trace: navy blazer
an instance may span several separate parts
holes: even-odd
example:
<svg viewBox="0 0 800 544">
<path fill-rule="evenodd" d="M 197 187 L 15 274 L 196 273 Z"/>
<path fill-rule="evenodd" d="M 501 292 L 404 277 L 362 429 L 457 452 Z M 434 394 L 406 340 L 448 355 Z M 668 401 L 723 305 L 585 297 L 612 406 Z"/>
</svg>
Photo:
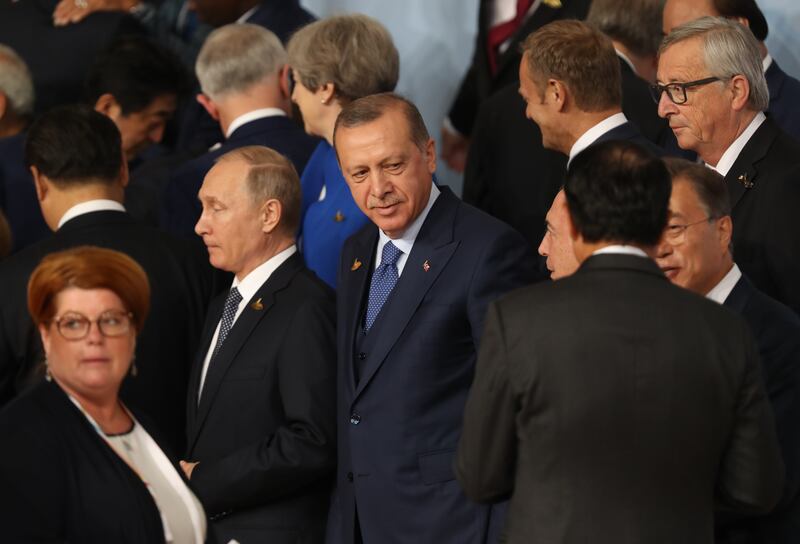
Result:
<svg viewBox="0 0 800 544">
<path fill-rule="evenodd" d="M 283 43 L 287 43 L 292 33 L 301 27 L 315 20 L 314 16 L 300 5 L 299 0 L 263 0 L 246 22 L 262 26 L 275 33 Z"/>
<path fill-rule="evenodd" d="M 659 146 L 648 140 L 634 124 L 629 121 L 603 134 L 594 141 L 591 145 L 595 145 L 607 141 L 630 141 L 639 144 L 653 153 L 658 156 L 662 156 L 664 152 Z"/>
<path fill-rule="evenodd" d="M 765 74 L 770 96 L 769 105 L 767 114 L 787 133 L 795 139 L 800 141 L 800 94 L 800 81 L 786 74 L 774 59 Z"/>
<path fill-rule="evenodd" d="M 761 292 L 743 274 L 723 304 L 743 317 L 749 325 L 757 343 L 765 385 L 774 415 L 776 431 L 786 470 L 784 492 L 781 501 L 771 513 L 764 517 L 720 520 L 717 527 L 717 542 L 723 543 L 756 542 L 768 542 L 781 543 L 800 542 L 800 434 L 797 429 L 800 421 L 800 318 L 789 308 Z"/>
<path fill-rule="evenodd" d="M 338 464 L 335 493 L 328 525 L 328 543 L 354 544 L 357 507 L 358 522 L 365 542 L 434 544 L 493 543 L 503 520 L 496 507 L 476 505 L 466 498 L 454 477 L 452 464 L 461 429 L 462 414 L 473 373 L 487 305 L 503 293 L 530 282 L 536 276 L 533 255 L 521 235 L 503 223 L 462 202 L 445 187 L 422 225 L 399 280 L 369 334 L 377 334 L 369 354 L 354 349 L 361 328 L 362 310 L 374 267 L 378 231 L 374 225 L 367 225 L 344 244 L 340 264 L 337 301 L 338 375 Z M 360 380 L 355 382 L 354 365 L 357 357 L 362 368 Z"/>
<path fill-rule="evenodd" d="M 163 228 L 179 236 L 190 238 L 195 238 L 194 228 L 202 211 L 202 207 L 197 197 L 205 176 L 219 157 L 237 148 L 253 145 L 260 145 L 272 148 L 287 157 L 294 165 L 297 172 L 302 172 L 319 140 L 308 135 L 293 121 L 285 116 L 272 116 L 255 120 L 238 127 L 221 146 L 198 157 L 185 164 L 174 173 L 165 192 L 165 199 L 161 222 Z"/>
</svg>

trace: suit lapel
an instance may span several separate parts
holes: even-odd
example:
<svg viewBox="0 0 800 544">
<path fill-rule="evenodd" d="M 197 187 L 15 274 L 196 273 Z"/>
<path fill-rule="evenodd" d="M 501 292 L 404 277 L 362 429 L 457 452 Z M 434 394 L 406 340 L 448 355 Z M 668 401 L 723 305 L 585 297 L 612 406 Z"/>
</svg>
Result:
<svg viewBox="0 0 800 544">
<path fill-rule="evenodd" d="M 748 141 L 725 177 L 731 201 L 731 206 L 734 211 L 738 202 L 747 191 L 755 187 L 758 182 L 758 172 L 757 163 L 764 158 L 778 133 L 777 125 L 771 120 L 767 118 Z"/>
<path fill-rule="evenodd" d="M 187 427 L 190 431 L 190 440 L 193 440 L 195 432 L 195 423 L 198 411 L 198 405 L 197 405 L 200 380 L 203 364 L 209 348 L 214 333 L 221 317 L 227 293 L 224 293 L 215 298 L 209 306 L 207 315 L 212 319 L 207 319 L 203 330 L 199 347 L 189 378 L 189 388 L 187 396 Z"/>
<path fill-rule="evenodd" d="M 739 314 L 744 314 L 745 308 L 753 292 L 753 287 L 744 275 L 742 275 L 737 282 L 725 300 L 723 305 L 735 311 Z"/>
<path fill-rule="evenodd" d="M 362 376 L 356 388 L 353 400 L 358 397 L 384 362 L 388 354 L 412 318 L 423 298 L 449 261 L 460 242 L 453 240 L 453 224 L 459 200 L 447 189 L 443 188 L 441 193 L 422 226 L 396 286 L 379 318 L 382 322 L 380 326 L 381 336 L 377 339 Z"/>
</svg>

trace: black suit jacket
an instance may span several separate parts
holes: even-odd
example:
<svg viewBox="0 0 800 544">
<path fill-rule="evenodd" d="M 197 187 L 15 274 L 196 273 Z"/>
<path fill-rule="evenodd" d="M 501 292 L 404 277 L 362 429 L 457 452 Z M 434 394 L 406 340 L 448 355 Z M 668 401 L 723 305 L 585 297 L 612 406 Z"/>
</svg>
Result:
<svg viewBox="0 0 800 544">
<path fill-rule="evenodd" d="M 203 363 L 222 312 L 227 292 L 217 297 L 211 305 L 193 369 L 187 401 L 187 459 L 198 462 L 190 480 L 213 521 L 221 542 L 234 538 L 242 542 L 268 542 L 276 544 L 310 544 L 320 542 L 324 533 L 332 473 L 335 463 L 335 304 L 332 290 L 305 267 L 299 253 L 293 254 L 262 285 L 232 327 L 215 360 L 210 363 L 198 406 L 198 391 Z"/>
<path fill-rule="evenodd" d="M 788 134 L 800 142 L 800 109 L 797 105 L 800 101 L 800 81 L 786 74 L 774 59 L 765 74 L 770 96 L 769 106 L 767 114 Z"/>
<path fill-rule="evenodd" d="M 31 246 L 0 263 L 0 285 L 4 285 L 4 300 L 0 308 L 0 404 L 6 403 L 32 382 L 41 380 L 40 364 L 43 356 L 39 334 L 34 327 L 27 310 L 26 286 L 31 272 L 45 255 L 80 245 L 93 245 L 117 250 L 127 254 L 139 263 L 147 273 L 151 288 L 150 309 L 144 328 L 137 338 L 136 354 L 137 376 L 125 378 L 120 395 L 131 406 L 139 409 L 158 425 L 173 451 L 182 451 L 184 441 L 186 388 L 191 364 L 212 290 L 210 268 L 205 257 L 192 246 L 153 228 L 140 225 L 121 211 L 100 211 L 81 215 L 69 221 L 51 237 Z"/>
<path fill-rule="evenodd" d="M 470 135 L 481 103 L 492 94 L 509 83 L 518 82 L 518 72 L 521 56 L 520 45 L 530 33 L 550 22 L 561 19 L 583 19 L 589 10 L 589 0 L 561 0 L 562 7 L 553 8 L 543 3 L 536 10 L 516 31 L 504 52 L 497 56 L 497 73 L 492 76 L 487 48 L 491 12 L 493 0 L 481 0 L 479 8 L 478 29 L 472 62 L 460 85 L 448 115 L 454 127 L 464 135 Z"/>
<path fill-rule="evenodd" d="M 764 293 L 787 305 L 796 312 L 800 312 L 800 234 L 796 226 L 796 215 L 800 207 L 800 144 L 782 131 L 772 119 L 767 118 L 746 144 L 725 177 L 732 203 L 734 258 L 744 273 Z"/>
<path fill-rule="evenodd" d="M 742 316 L 748 323 L 757 343 L 765 385 L 775 419 L 775 426 L 786 470 L 786 479 L 782 498 L 775 510 L 765 517 L 751 518 L 723 518 L 717 528 L 717 542 L 729 544 L 767 542 L 783 543 L 800 542 L 800 434 L 797 429 L 800 418 L 800 318 L 787 307 L 757 290 L 745 275 L 741 277 L 723 304 Z"/>
<path fill-rule="evenodd" d="M 727 309 L 670 284 L 651 260 L 631 255 L 608 254 L 589 257 L 572 277 L 516 291 L 490 307 L 474 382 L 465 411 L 463 437 L 459 446 L 456 470 L 469 497 L 485 502 L 512 494 L 506 528 L 509 543 L 545 542 L 642 543 L 712 542 L 714 497 L 745 509 L 767 512 L 779 499 L 784 475 L 769 405 L 761 382 L 757 351 L 747 324 Z"/>
</svg>

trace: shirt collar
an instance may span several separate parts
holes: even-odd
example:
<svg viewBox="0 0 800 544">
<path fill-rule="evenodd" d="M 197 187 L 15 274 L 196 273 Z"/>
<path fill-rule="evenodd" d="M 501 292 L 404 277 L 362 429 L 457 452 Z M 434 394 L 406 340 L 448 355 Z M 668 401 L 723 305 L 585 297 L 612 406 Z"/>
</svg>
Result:
<svg viewBox="0 0 800 544">
<path fill-rule="evenodd" d="M 270 107 L 268 108 L 263 108 L 251 111 L 236 118 L 231 122 L 226 133 L 226 139 L 229 139 L 235 130 L 246 124 L 259 119 L 276 116 L 287 116 L 286 112 L 278 108 Z"/>
<path fill-rule="evenodd" d="M 616 245 L 610 245 L 599 249 L 593 252 L 592 255 L 613 254 L 620 254 L 633 255 L 648 258 L 650 257 L 640 248 L 630 245 L 622 245 L 618 244 Z"/>
<path fill-rule="evenodd" d="M 629 57 L 627 57 L 624 53 L 617 49 L 615 49 L 617 56 L 625 62 L 633 72 L 633 73 L 638 75 L 638 74 L 632 62 Z"/>
<path fill-rule="evenodd" d="M 773 59 L 769 53 L 767 53 L 767 55 L 763 58 L 762 63 L 763 70 L 766 74 L 766 72 L 772 64 L 773 63 Z"/>
<path fill-rule="evenodd" d="M 568 165 L 576 155 L 588 147 L 600 137 L 610 131 L 628 122 L 627 118 L 622 112 L 618 112 L 595 125 L 585 132 L 573 145 L 569 154 Z"/>
<path fill-rule="evenodd" d="M 242 297 L 242 301 L 245 305 L 269 278 L 274 271 L 298 250 L 295 244 L 273 256 L 250 272 L 240 282 L 235 276 L 231 287 L 236 287 Z"/>
<path fill-rule="evenodd" d="M 81 215 L 99 211 L 114 211 L 125 212 L 126 210 L 122 204 L 116 201 L 108 199 L 96 199 L 83 202 L 75 205 L 67 210 L 58 222 L 57 230 L 61 228 L 65 223 Z"/>
<path fill-rule="evenodd" d="M 716 171 L 724 177 L 726 176 L 744 147 L 755 132 L 767 118 L 763 112 L 758 112 L 745 129 L 734 141 L 723 154 L 716 166 L 706 165 Z"/>
<path fill-rule="evenodd" d="M 728 272 L 717 285 L 708 292 L 705 297 L 720 304 L 723 304 L 728 297 L 738 281 L 743 276 L 737 264 L 734 263 L 730 270 Z"/>
<path fill-rule="evenodd" d="M 250 9 L 239 17 L 236 21 L 236 23 L 246 23 L 249 19 L 257 10 L 260 6 L 260 4 L 257 4 L 257 5 Z"/>
<path fill-rule="evenodd" d="M 435 201 L 440 194 L 438 187 L 432 181 L 429 199 L 427 205 L 419 215 L 406 230 L 400 238 L 392 239 L 381 230 L 379 228 L 378 259 L 382 254 L 382 249 L 385 244 L 390 241 L 400 250 L 406 255 L 409 255 L 418 234 Z M 381 264 L 376 261 L 376 265 Z"/>
</svg>

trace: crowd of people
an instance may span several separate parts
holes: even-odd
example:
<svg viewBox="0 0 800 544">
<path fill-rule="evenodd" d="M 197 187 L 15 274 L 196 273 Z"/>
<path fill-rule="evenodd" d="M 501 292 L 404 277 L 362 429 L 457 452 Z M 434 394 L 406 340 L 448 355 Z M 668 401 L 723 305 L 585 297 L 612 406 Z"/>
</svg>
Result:
<svg viewBox="0 0 800 544">
<path fill-rule="evenodd" d="M 318 19 L 293 0 L 26 0 L 0 3 L 0 481 L 2 542 L 297 544 L 646 543 L 794 544 L 800 540 L 800 239 L 790 220 L 800 205 L 800 82 L 782 71 L 764 45 L 769 27 L 755 0 L 481 0 L 474 56 L 443 126 L 439 150 L 414 102 L 395 93 L 402 60 L 386 27 L 366 14 L 344 14 Z M 463 200 L 436 179 L 439 160 L 464 173 Z"/>
</svg>

